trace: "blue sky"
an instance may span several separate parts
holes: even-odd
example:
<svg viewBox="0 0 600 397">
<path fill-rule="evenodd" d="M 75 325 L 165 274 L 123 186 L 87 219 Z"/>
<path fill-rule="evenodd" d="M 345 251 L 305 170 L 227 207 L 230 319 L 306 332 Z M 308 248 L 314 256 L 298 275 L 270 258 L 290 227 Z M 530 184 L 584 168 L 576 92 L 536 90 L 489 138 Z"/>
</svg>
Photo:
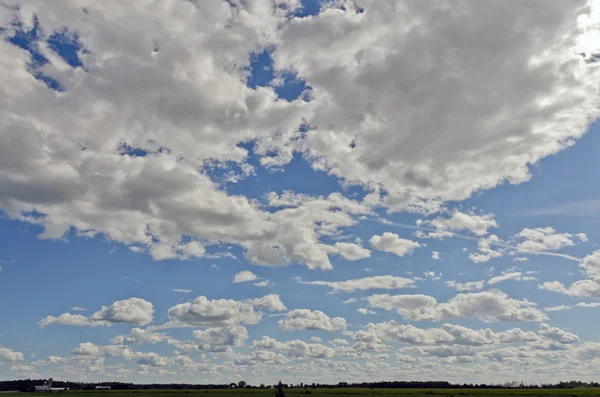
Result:
<svg viewBox="0 0 600 397">
<path fill-rule="evenodd" d="M 557 7 L 542 16 L 533 4 L 513 8 L 467 3 L 487 24 L 511 20 L 508 27 L 483 28 L 473 14 L 451 10 L 446 25 L 435 18 L 440 7 L 365 1 L 332 3 L 279 1 L 275 8 L 264 2 L 172 2 L 147 8 L 132 3 L 119 10 L 64 0 L 52 11 L 36 1 L 0 11 L 0 187 L 0 379 L 31 377 L 95 381 L 228 382 L 243 379 L 255 384 L 283 381 L 324 382 L 374 379 L 444 379 L 461 382 L 544 381 L 561 379 L 592 379 L 600 364 L 600 340 L 590 323 L 600 308 L 600 186 L 594 182 L 600 148 L 595 63 L 585 58 L 594 54 L 595 25 L 580 15 L 585 9 Z M 544 33 L 538 43 L 513 19 L 516 14 Z M 427 22 L 421 32 L 411 23 Z"/>
</svg>

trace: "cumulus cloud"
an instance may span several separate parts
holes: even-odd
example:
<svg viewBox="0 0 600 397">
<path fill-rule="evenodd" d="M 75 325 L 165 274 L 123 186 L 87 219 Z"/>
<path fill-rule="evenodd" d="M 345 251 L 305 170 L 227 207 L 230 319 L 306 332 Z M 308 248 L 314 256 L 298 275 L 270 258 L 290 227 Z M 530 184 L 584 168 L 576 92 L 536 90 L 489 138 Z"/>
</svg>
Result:
<svg viewBox="0 0 600 397">
<path fill-rule="evenodd" d="M 575 297 L 591 297 L 596 298 L 600 297 L 600 281 L 594 280 L 579 280 L 566 287 L 563 283 L 556 281 L 544 282 L 537 287 L 540 289 L 560 293 Z"/>
<path fill-rule="evenodd" d="M 497 246 L 498 244 L 503 242 L 495 235 L 491 235 L 486 238 L 479 239 L 478 244 L 478 253 L 469 253 L 469 259 L 476 263 L 484 263 L 494 258 L 500 257 L 504 255 L 505 249 Z"/>
<path fill-rule="evenodd" d="M 526 228 L 513 236 L 518 242 L 516 246 L 517 249 L 523 251 L 554 251 L 559 250 L 565 247 L 576 245 L 577 243 L 574 239 L 574 235 L 567 233 L 557 233 L 556 230 L 550 227 L 532 229 Z"/>
<path fill-rule="evenodd" d="M 126 335 L 119 335 L 115 337 L 111 340 L 111 343 L 119 345 L 124 344 L 146 344 L 144 343 L 155 344 L 161 342 L 166 342 L 171 341 L 174 339 L 166 334 L 162 333 L 154 332 L 138 328 L 134 328 Z"/>
<path fill-rule="evenodd" d="M 278 322 L 281 329 L 285 331 L 310 330 L 337 331 L 343 331 L 346 327 L 346 319 L 339 317 L 331 318 L 321 311 L 317 310 L 313 311 L 306 309 L 296 309 L 289 312 L 286 317 Z"/>
<path fill-rule="evenodd" d="M 492 214 L 478 215 L 472 212 L 463 213 L 458 210 L 454 210 L 450 218 L 438 217 L 432 220 L 420 220 L 416 222 L 418 226 L 434 228 L 435 230 L 428 233 L 421 231 L 416 235 L 419 237 L 438 238 L 451 237 L 453 232 L 466 230 L 477 236 L 483 236 L 489 233 L 487 229 L 499 227 Z"/>
<path fill-rule="evenodd" d="M 484 280 L 464 282 L 459 282 L 452 280 L 444 282 L 448 287 L 456 289 L 458 291 L 477 291 L 482 290 L 485 286 L 485 282 Z"/>
<path fill-rule="evenodd" d="M 84 311 L 87 309 L 77 306 L 75 306 L 71 308 L 71 311 Z"/>
<path fill-rule="evenodd" d="M 17 361 L 23 361 L 24 357 L 23 353 L 15 351 L 11 349 L 3 347 L 0 347 L 0 360 L 8 361 L 12 362 Z"/>
<path fill-rule="evenodd" d="M 309 282 L 305 281 L 300 281 L 301 284 L 324 286 L 331 288 L 333 293 L 342 292 L 353 292 L 358 290 L 381 289 L 398 289 L 414 287 L 414 280 L 406 278 L 387 275 L 384 276 L 375 276 L 343 281 L 313 281 Z"/>
<path fill-rule="evenodd" d="M 234 276 L 233 283 L 239 283 L 252 281 L 257 279 L 256 275 L 249 271 L 241 271 Z"/>
<path fill-rule="evenodd" d="M 192 301 L 176 305 L 167 310 L 170 321 L 166 326 L 206 326 L 210 327 L 223 326 L 231 326 L 245 324 L 255 324 L 259 322 L 262 317 L 260 313 L 254 311 L 253 305 L 249 303 L 237 301 L 230 299 L 218 299 L 210 300 L 204 296 L 199 296 Z"/>
<path fill-rule="evenodd" d="M 270 294 L 260 298 L 255 298 L 245 301 L 255 307 L 261 307 L 266 309 L 270 311 L 282 311 L 287 310 L 287 308 L 280 299 L 279 295 L 274 294 Z"/>
<path fill-rule="evenodd" d="M 441 321 L 456 318 L 477 316 L 484 321 L 541 321 L 547 318 L 545 314 L 536 308 L 536 304 L 525 299 L 519 300 L 509 298 L 507 294 L 497 290 L 490 290 L 476 293 L 461 293 L 444 303 L 438 303 L 434 297 L 420 294 L 410 295 L 373 295 L 365 298 L 371 307 L 394 311 L 409 320 L 418 321 Z"/>
<path fill-rule="evenodd" d="M 504 4 L 482 4 L 472 0 L 458 10 L 435 4 L 402 4 L 392 1 L 365 1 L 359 5 L 367 11 L 361 14 L 349 4 L 344 11 L 329 9 L 315 17 L 295 21 L 284 29 L 281 44 L 274 55 L 276 68 L 292 68 L 310 83 L 317 101 L 322 103 L 310 123 L 321 127 L 309 133 L 303 144 L 315 165 L 351 182 L 380 187 L 387 193 L 377 197 L 392 208 L 430 208 L 434 203 L 423 204 L 422 200 L 463 200 L 478 190 L 491 188 L 504 181 L 519 183 L 530 179 L 528 165 L 568 146 L 568 139 L 582 136 L 587 124 L 596 114 L 596 88 L 587 80 L 597 72 L 573 47 L 582 42 L 576 38 L 588 32 L 578 29 L 577 18 L 584 10 L 579 3 L 565 10 L 558 6 L 550 8 L 542 17 L 536 2 L 515 7 Z M 513 21 L 491 30 L 485 28 L 499 19 Z M 540 32 L 540 40 L 530 40 L 530 27 Z M 512 60 L 502 68 L 497 68 L 498 60 Z M 569 97 L 558 99 L 555 93 L 565 91 Z M 465 48 L 464 37 L 470 37 L 474 42 Z M 495 44 L 493 56 L 485 43 Z M 485 94 L 493 89 L 498 94 L 492 98 Z M 443 136 L 437 133 L 441 124 L 445 127 Z M 521 81 L 529 82 L 525 90 Z M 315 37 L 323 38 L 315 45 Z"/>
<path fill-rule="evenodd" d="M 145 325 L 153 321 L 154 309 L 152 303 L 140 298 L 130 298 L 125 300 L 115 302 L 109 306 L 104 306 L 98 311 L 88 317 L 79 314 L 63 313 L 57 317 L 53 316 L 47 316 L 39 322 L 40 327 L 44 327 L 48 325 L 55 324 L 77 326 L 88 326 L 92 327 L 101 326 L 109 326 L 113 323 L 126 323 L 140 325 Z"/>
<path fill-rule="evenodd" d="M 408 253 L 411 253 L 415 249 L 420 247 L 421 245 L 417 242 L 407 239 L 400 238 L 398 235 L 390 232 L 384 232 L 382 236 L 376 235 L 372 236 L 369 242 L 372 248 L 376 250 L 392 253 L 398 256 L 403 256 Z"/>
<path fill-rule="evenodd" d="M 279 350 L 291 357 L 302 359 L 313 358 L 332 358 L 335 354 L 335 350 L 319 343 L 307 343 L 300 340 L 296 340 L 281 342 L 267 336 L 264 336 L 261 340 L 253 341 L 252 346 L 254 348 Z"/>
<path fill-rule="evenodd" d="M 345 259 L 353 261 L 370 257 L 370 250 L 364 248 L 357 244 L 341 242 L 337 242 L 334 246 L 339 254 Z"/>
<path fill-rule="evenodd" d="M 526 275 L 521 272 L 508 272 L 499 276 L 493 277 L 488 280 L 486 284 L 493 285 L 507 280 L 522 281 L 527 281 L 538 280 L 534 276 L 530 276 Z"/>
<path fill-rule="evenodd" d="M 377 314 L 376 312 L 365 308 L 359 308 L 358 307 L 357 312 L 364 315 L 373 315 Z"/>
<path fill-rule="evenodd" d="M 574 334 L 555 327 L 552 327 L 547 324 L 540 324 L 539 334 L 544 337 L 558 343 L 565 344 L 571 344 L 579 342 L 579 337 Z"/>
<path fill-rule="evenodd" d="M 233 326 L 229 327 L 213 328 L 203 330 L 195 330 L 193 333 L 194 338 L 201 340 L 200 349 L 213 352 L 221 352 L 230 351 L 232 346 L 239 347 L 244 345 L 244 343 L 248 338 L 248 334 L 246 328 L 242 326 Z"/>
<path fill-rule="evenodd" d="M 103 306 L 101 310 L 95 313 L 90 317 L 92 321 L 115 323 L 129 323 L 139 325 L 145 325 L 152 322 L 154 310 L 152 303 L 139 298 L 131 298 L 124 300 L 115 302 L 108 307 Z"/>
</svg>

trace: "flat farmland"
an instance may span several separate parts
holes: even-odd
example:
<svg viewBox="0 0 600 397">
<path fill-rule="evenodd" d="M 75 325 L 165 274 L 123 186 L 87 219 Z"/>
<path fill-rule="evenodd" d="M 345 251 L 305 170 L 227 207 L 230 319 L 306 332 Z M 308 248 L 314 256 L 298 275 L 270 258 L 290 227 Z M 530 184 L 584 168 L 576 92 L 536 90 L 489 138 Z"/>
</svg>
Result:
<svg viewBox="0 0 600 397">
<path fill-rule="evenodd" d="M 585 396 L 600 396 L 600 388 L 550 389 L 412 389 L 408 388 L 398 389 L 369 389 L 365 388 L 353 389 L 347 388 L 333 389 L 324 388 L 320 389 L 314 389 L 307 393 L 302 389 L 284 389 L 286 397 L 300 397 L 309 394 L 316 397 L 335 396 L 373 396 L 390 397 L 394 396 L 411 397 L 427 397 L 431 396 L 446 397 L 452 397 L 465 396 L 469 397 L 488 396 L 512 396 L 516 397 L 523 396 L 531 397 L 556 396 L 574 397 Z M 178 397 L 275 397 L 275 389 L 212 389 L 210 390 L 128 390 L 122 391 L 118 390 L 110 391 L 67 391 L 63 393 L 71 397 L 167 397 L 171 396 Z M 40 397 L 40 393 L 19 393 L 19 395 L 34 397 Z"/>
</svg>

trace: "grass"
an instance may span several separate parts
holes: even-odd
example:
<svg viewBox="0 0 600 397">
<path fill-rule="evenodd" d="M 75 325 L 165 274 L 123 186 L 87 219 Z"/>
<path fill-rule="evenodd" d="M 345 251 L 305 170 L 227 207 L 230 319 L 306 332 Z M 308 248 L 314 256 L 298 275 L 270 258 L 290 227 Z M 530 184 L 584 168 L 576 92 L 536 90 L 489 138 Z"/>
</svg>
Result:
<svg viewBox="0 0 600 397">
<path fill-rule="evenodd" d="M 404 397 L 457 397 L 461 396 L 474 397 L 483 396 L 538 397 L 547 397 L 554 396 L 575 397 L 600 396 L 600 389 L 592 388 L 560 389 L 425 389 L 352 389 L 348 388 L 338 389 L 330 389 L 325 388 L 311 390 L 311 396 L 317 397 L 336 396 L 360 396 L 379 395 L 383 397 L 399 396 Z M 212 390 L 175 390 L 99 391 L 68 391 L 68 396 L 64 395 L 60 397 L 167 397 L 171 396 L 178 397 L 275 397 L 275 389 L 246 389 L 242 390 L 230 389 Z M 307 395 L 303 389 L 285 389 L 285 397 L 299 397 Z M 39 393 L 19 393 L 19 396 L 28 397 L 41 397 Z"/>
</svg>

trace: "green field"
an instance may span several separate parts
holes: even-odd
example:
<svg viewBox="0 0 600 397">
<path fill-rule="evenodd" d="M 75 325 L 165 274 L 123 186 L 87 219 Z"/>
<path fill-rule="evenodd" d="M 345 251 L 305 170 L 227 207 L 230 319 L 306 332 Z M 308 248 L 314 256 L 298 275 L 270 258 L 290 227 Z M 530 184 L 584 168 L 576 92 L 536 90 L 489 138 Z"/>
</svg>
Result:
<svg viewBox="0 0 600 397">
<path fill-rule="evenodd" d="M 577 397 L 582 396 L 600 396 L 600 389 L 594 388 L 559 389 L 434 389 L 330 389 L 323 388 L 311 390 L 311 396 L 319 397 L 334 396 L 357 396 L 380 395 L 384 397 L 400 396 L 405 397 L 426 397 L 431 396 L 446 397 L 451 396 L 455 397 L 462 396 L 476 397 L 481 396 L 528 396 L 532 397 L 553 396 Z M 178 397 L 275 397 L 275 389 L 264 389 L 224 390 L 148 390 L 126 391 L 71 391 L 65 392 L 70 397 L 167 397 L 171 396 Z M 308 396 L 303 389 L 285 389 L 285 397 L 293 397 Z M 19 393 L 19 396 L 40 397 L 40 393 Z"/>
</svg>

